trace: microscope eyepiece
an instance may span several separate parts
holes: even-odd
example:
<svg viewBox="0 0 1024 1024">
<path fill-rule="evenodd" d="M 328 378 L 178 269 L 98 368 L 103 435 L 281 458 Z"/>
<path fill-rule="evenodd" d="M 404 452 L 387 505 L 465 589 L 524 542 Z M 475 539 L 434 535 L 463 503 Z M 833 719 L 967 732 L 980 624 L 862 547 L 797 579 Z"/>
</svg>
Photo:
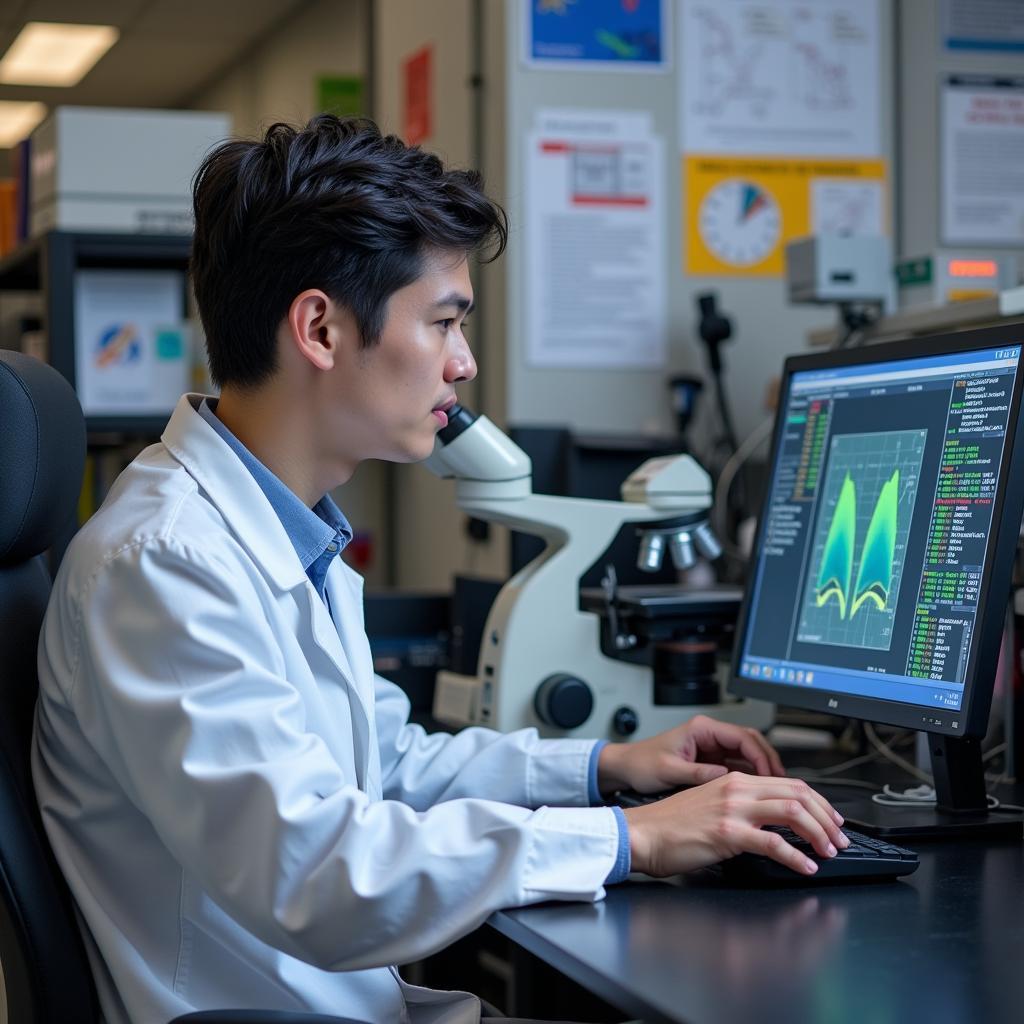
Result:
<svg viewBox="0 0 1024 1024">
<path fill-rule="evenodd" d="M 443 445 L 449 444 L 476 421 L 477 416 L 465 407 L 459 404 L 455 404 L 447 412 L 448 422 L 446 426 L 439 430 L 437 436 Z"/>
</svg>

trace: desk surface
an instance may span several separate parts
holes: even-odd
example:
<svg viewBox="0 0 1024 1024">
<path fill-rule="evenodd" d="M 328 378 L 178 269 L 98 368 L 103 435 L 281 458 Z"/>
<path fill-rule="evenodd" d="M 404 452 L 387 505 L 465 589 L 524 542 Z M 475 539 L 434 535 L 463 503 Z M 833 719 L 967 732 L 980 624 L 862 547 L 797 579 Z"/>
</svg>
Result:
<svg viewBox="0 0 1024 1024">
<path fill-rule="evenodd" d="M 497 913 L 489 922 L 502 933 L 631 1016 L 676 1024 L 899 1024 L 910 1021 L 1002 1023 L 1024 1021 L 1024 845 L 1017 841 L 981 842 L 975 840 L 916 845 L 922 863 L 916 873 L 897 883 L 805 886 L 782 891 L 724 887 L 710 871 L 681 883 L 631 882 L 611 888 L 600 904 L 550 904 Z"/>
</svg>

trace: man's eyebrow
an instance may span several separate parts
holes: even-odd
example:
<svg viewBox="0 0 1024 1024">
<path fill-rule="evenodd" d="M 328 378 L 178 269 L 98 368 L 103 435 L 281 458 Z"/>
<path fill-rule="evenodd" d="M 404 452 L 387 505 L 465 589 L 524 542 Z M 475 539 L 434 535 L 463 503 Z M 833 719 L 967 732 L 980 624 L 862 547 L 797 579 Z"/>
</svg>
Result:
<svg viewBox="0 0 1024 1024">
<path fill-rule="evenodd" d="M 435 308 L 450 306 L 454 306 L 467 315 L 472 312 L 475 307 L 475 302 L 458 292 L 451 292 L 441 298 L 434 304 Z"/>
</svg>

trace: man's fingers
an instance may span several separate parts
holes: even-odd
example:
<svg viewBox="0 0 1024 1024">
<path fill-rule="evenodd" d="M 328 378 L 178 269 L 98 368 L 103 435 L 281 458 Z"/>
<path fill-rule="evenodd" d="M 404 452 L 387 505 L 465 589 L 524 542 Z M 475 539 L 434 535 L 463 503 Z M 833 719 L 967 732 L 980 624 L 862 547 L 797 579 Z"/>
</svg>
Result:
<svg viewBox="0 0 1024 1024">
<path fill-rule="evenodd" d="M 740 756 L 749 763 L 755 774 L 764 776 L 785 774 L 781 769 L 781 762 L 775 754 L 774 763 L 771 756 L 774 752 L 765 739 L 755 730 L 703 717 L 701 721 L 694 720 L 695 725 L 694 738 L 701 753 L 720 755 L 726 751 Z M 779 771 L 774 770 L 777 763 Z"/>
<path fill-rule="evenodd" d="M 808 841 L 821 857 L 833 857 L 836 852 L 836 845 L 829 829 L 837 831 L 834 825 L 826 825 L 812 811 L 798 800 L 767 800 L 758 802 L 754 816 L 755 822 L 759 825 L 784 825 Z"/>
<path fill-rule="evenodd" d="M 677 784 L 682 785 L 700 785 L 728 774 L 729 770 L 726 766 L 717 764 L 693 763 L 681 764 L 679 772 L 680 777 Z"/>
<path fill-rule="evenodd" d="M 826 799 L 801 780 L 774 778 L 757 778 L 749 777 L 744 782 L 745 791 L 756 801 L 753 814 L 758 824 L 776 824 L 787 825 L 798 831 L 793 823 L 798 807 L 813 819 L 834 845 L 844 848 L 849 845 L 849 841 L 841 830 L 842 818 L 831 806 Z M 767 806 L 772 814 L 781 815 L 773 818 L 764 818 L 764 810 Z M 791 808 L 788 816 L 784 811 L 785 806 Z M 812 836 L 804 837 L 813 842 Z"/>
<path fill-rule="evenodd" d="M 805 875 L 814 874 L 817 870 L 817 865 L 811 858 L 807 857 L 786 841 L 779 834 L 758 829 L 751 840 L 750 851 L 756 853 L 765 855 L 796 872 Z"/>
<path fill-rule="evenodd" d="M 772 744 L 758 731 L 750 728 L 750 732 L 755 741 L 762 746 L 768 758 L 771 774 L 777 776 L 785 776 L 786 772 L 779 754 Z"/>
</svg>

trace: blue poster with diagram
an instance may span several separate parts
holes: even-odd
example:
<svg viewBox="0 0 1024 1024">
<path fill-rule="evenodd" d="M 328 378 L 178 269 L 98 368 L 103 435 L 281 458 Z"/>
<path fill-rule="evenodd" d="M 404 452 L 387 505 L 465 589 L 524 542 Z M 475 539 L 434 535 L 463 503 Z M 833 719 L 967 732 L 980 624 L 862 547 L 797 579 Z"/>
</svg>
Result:
<svg viewBox="0 0 1024 1024">
<path fill-rule="evenodd" d="M 666 18 L 668 5 L 662 0 L 529 0 L 523 5 L 526 12 L 524 60 L 528 65 L 580 69 L 664 70 L 668 67 Z"/>
</svg>

